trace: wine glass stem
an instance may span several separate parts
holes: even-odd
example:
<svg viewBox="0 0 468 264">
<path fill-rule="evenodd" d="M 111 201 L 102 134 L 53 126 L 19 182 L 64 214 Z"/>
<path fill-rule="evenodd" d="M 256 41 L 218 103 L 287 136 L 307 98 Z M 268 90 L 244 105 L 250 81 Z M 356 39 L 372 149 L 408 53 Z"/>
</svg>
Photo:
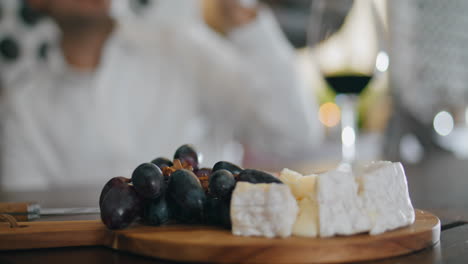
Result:
<svg viewBox="0 0 468 264">
<path fill-rule="evenodd" d="M 351 164 L 355 161 L 356 157 L 356 149 L 357 127 L 356 121 L 357 111 L 356 109 L 357 105 L 357 95 L 339 94 L 336 98 L 337 103 L 341 109 L 341 130 L 342 152 L 342 162 Z"/>
</svg>

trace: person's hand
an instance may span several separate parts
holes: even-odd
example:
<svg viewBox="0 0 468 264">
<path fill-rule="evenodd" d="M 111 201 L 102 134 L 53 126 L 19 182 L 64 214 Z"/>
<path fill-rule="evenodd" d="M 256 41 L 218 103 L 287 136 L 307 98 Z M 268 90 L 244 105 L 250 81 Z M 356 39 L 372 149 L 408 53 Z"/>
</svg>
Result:
<svg viewBox="0 0 468 264">
<path fill-rule="evenodd" d="M 216 11 L 219 15 L 220 23 L 223 31 L 226 33 L 236 28 L 247 24 L 251 22 L 255 19 L 257 15 L 258 5 L 257 1 L 253 0 L 216 0 Z"/>
</svg>

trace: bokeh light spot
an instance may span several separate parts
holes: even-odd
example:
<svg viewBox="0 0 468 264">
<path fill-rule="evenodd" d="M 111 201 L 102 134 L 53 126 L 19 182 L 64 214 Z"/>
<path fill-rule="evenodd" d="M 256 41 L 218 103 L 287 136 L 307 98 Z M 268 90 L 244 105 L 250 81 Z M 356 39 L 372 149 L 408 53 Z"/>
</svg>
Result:
<svg viewBox="0 0 468 264">
<path fill-rule="evenodd" d="M 344 146 L 349 147 L 354 145 L 355 143 L 356 137 L 355 132 L 353 128 L 349 126 L 347 126 L 343 129 L 342 134 L 342 142 Z"/>
<path fill-rule="evenodd" d="M 341 115 L 340 109 L 335 103 L 327 102 L 329 103 L 322 104 L 319 109 L 319 119 L 321 123 L 327 127 L 333 127 L 337 125 L 340 121 Z"/>
<path fill-rule="evenodd" d="M 376 60 L 376 66 L 377 70 L 381 72 L 385 72 L 388 70 L 389 64 L 389 57 L 387 53 L 382 51 L 378 53 Z"/>
<path fill-rule="evenodd" d="M 453 130 L 454 126 L 454 120 L 451 114 L 445 111 L 440 111 L 435 117 L 433 123 L 434 129 L 438 134 L 442 136 L 446 136 L 450 134 Z"/>
</svg>

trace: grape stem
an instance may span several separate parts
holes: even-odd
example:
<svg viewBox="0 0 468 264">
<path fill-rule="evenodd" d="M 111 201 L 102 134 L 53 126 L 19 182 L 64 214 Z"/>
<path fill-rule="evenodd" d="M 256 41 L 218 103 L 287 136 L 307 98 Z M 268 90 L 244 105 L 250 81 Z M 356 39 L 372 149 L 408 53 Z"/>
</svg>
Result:
<svg viewBox="0 0 468 264">
<path fill-rule="evenodd" d="M 181 162 L 179 159 L 175 159 L 173 162 L 173 166 L 171 167 L 164 167 L 162 170 L 164 175 L 168 175 L 169 176 L 173 173 L 178 170 L 185 169 L 192 171 L 193 171 L 193 167 L 188 163 L 184 161 L 185 162 Z"/>
</svg>

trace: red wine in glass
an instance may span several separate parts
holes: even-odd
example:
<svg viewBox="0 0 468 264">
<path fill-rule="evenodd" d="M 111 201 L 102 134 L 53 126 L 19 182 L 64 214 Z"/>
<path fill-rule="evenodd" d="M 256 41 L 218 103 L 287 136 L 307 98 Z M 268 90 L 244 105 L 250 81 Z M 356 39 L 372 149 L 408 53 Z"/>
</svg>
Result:
<svg viewBox="0 0 468 264">
<path fill-rule="evenodd" d="M 372 78 L 379 72 L 376 66 L 378 53 L 385 45 L 383 35 L 383 22 L 377 8 L 375 0 L 313 0 L 311 7 L 310 21 L 308 31 L 308 40 L 313 60 L 329 86 L 337 95 L 335 100 L 341 111 L 341 130 L 342 162 L 353 165 L 357 159 L 356 150 L 357 132 L 357 105 L 359 96 L 366 89 Z"/>
<path fill-rule="evenodd" d="M 339 75 L 329 75 L 325 76 L 325 79 L 331 88 L 338 94 L 353 94 L 357 95 L 361 94 L 364 89 L 366 88 L 372 77 L 372 76 L 368 75 L 348 74 L 341 74 Z"/>
</svg>

